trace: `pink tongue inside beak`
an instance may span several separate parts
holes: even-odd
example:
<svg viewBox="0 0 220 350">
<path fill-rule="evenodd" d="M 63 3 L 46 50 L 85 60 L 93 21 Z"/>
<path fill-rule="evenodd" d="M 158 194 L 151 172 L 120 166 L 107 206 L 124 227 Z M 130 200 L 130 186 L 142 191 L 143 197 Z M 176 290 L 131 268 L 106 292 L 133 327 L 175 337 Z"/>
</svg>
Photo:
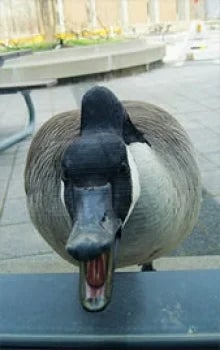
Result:
<svg viewBox="0 0 220 350">
<path fill-rule="evenodd" d="M 86 280 L 89 285 L 94 288 L 99 288 L 104 285 L 104 284 L 106 280 L 106 273 L 107 269 L 106 264 L 106 258 L 105 254 L 102 254 L 102 255 L 93 260 L 87 262 L 86 267 L 87 272 L 86 275 Z"/>
</svg>

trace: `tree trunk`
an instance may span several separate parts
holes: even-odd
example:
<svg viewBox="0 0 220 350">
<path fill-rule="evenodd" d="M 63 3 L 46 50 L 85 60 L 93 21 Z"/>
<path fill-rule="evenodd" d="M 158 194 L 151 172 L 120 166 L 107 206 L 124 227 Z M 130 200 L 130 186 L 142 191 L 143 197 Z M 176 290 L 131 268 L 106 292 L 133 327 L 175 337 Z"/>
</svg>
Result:
<svg viewBox="0 0 220 350">
<path fill-rule="evenodd" d="M 55 41 L 56 27 L 56 0 L 39 0 L 39 4 L 41 19 L 43 27 L 46 42 L 53 42 Z"/>
<path fill-rule="evenodd" d="M 88 28 L 93 29 L 96 27 L 96 8 L 95 4 L 96 6 L 95 0 L 86 0 L 86 8 L 88 23 Z"/>
</svg>

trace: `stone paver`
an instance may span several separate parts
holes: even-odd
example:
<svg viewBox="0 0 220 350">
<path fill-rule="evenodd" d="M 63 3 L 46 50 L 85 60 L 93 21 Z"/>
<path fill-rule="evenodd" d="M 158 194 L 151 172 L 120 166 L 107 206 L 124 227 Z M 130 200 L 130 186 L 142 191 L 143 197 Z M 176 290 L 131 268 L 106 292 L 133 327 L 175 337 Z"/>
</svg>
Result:
<svg viewBox="0 0 220 350">
<path fill-rule="evenodd" d="M 23 256 L 22 258 L 0 259 L 0 273 L 43 273 L 47 272 L 49 273 L 70 272 L 78 272 L 78 269 L 71 264 L 65 261 L 59 257 L 56 253 L 51 252 L 49 253 L 43 253 L 30 256 Z"/>
<path fill-rule="evenodd" d="M 208 153 L 210 152 L 206 153 L 207 156 L 210 161 L 217 166 L 220 167 L 220 152 L 218 152 Z"/>
<path fill-rule="evenodd" d="M 3 210 L 4 204 L 6 197 L 8 182 L 8 180 L 6 179 L 2 180 L 0 180 L 0 217 L 1 215 Z"/>
<path fill-rule="evenodd" d="M 13 199 L 17 199 L 24 198 L 25 197 L 25 193 L 23 181 L 15 180 L 16 181 L 11 181 L 10 184 L 9 189 L 8 187 L 7 198 L 9 200 Z"/>
<path fill-rule="evenodd" d="M 202 153 L 200 153 L 197 158 L 199 166 L 200 169 L 202 173 L 213 171 L 217 169 L 217 165 L 212 161 L 212 157 L 208 155 L 206 159 L 206 155 Z M 211 155 L 214 153 L 209 154 Z"/>
<path fill-rule="evenodd" d="M 6 201 L 4 206 L 3 213 L 1 218 L 0 227 L 6 225 L 15 225 L 22 223 L 28 222 L 30 221 L 29 216 L 29 214 L 26 207 L 26 201 L 25 197 L 21 197 L 23 198 L 6 198 Z"/>
<path fill-rule="evenodd" d="M 155 264 L 158 269 L 173 269 L 177 266 L 184 268 L 200 268 L 220 266 L 220 258 L 215 254 L 220 254 L 219 238 L 220 232 L 220 132 L 220 107 L 218 102 L 220 95 L 220 66 L 211 62 L 200 64 L 193 62 L 180 67 L 168 66 L 145 73 L 139 75 L 96 82 L 93 81 L 51 88 L 47 90 L 34 90 L 32 94 L 37 114 L 37 128 L 51 116 L 57 113 L 73 109 L 80 105 L 80 101 L 83 94 L 88 88 L 96 84 L 108 86 L 122 99 L 144 100 L 158 105 L 164 108 L 177 118 L 187 130 L 196 148 L 203 181 L 207 190 L 205 194 L 199 222 L 190 238 L 173 254 L 184 255 L 200 255 L 213 254 L 205 259 L 201 257 L 180 257 L 159 259 Z M 25 203 L 25 197 L 23 185 L 23 174 L 26 156 L 31 138 L 0 154 L 0 204 L 4 206 L 0 220 L 0 272 L 44 272 L 75 271 L 71 265 L 65 262 L 54 253 L 49 248 L 30 223 Z M 0 106 L 5 122 L 10 114 L 11 118 L 8 122 L 8 129 L 11 124 L 20 125 L 21 121 L 20 116 L 24 112 L 22 103 L 11 103 L 9 96 L 0 96 L 1 102 Z M 6 127 L 3 132 L 8 132 Z"/>
<path fill-rule="evenodd" d="M 218 167 L 218 170 L 215 170 L 211 172 L 204 172 L 202 175 L 203 182 L 205 186 L 209 192 L 216 196 L 216 195 L 220 194 L 220 170 Z M 219 213 L 220 215 L 220 210 Z"/>
<path fill-rule="evenodd" d="M 35 255 L 45 253 L 51 252 L 51 249 L 45 241 L 41 237 L 39 234 L 33 227 L 30 223 L 26 223 L 22 224 L 18 224 L 16 225 L 12 224 L 8 225 L 0 226 L 0 235 L 1 239 L 0 252 L 0 260 L 16 258 Z"/>
</svg>

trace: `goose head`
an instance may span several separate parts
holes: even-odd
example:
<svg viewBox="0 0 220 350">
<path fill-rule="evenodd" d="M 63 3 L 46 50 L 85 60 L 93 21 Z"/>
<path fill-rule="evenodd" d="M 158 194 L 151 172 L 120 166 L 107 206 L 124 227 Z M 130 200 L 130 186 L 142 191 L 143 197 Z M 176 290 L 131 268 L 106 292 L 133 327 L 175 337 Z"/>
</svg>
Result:
<svg viewBox="0 0 220 350">
<path fill-rule="evenodd" d="M 112 283 L 112 278 L 117 256 L 117 248 L 125 224 L 131 212 L 139 193 L 137 169 L 128 152 L 126 145 L 125 125 L 128 121 L 125 110 L 120 102 L 111 91 L 103 87 L 94 87 L 85 94 L 82 101 L 80 134 L 68 146 L 62 155 L 61 166 L 62 179 L 64 186 L 64 203 L 72 222 L 72 229 L 66 244 L 66 251 L 78 262 L 80 270 L 80 287 L 79 285 L 81 303 L 86 310 L 97 311 L 104 309 L 111 299 Z"/>
</svg>

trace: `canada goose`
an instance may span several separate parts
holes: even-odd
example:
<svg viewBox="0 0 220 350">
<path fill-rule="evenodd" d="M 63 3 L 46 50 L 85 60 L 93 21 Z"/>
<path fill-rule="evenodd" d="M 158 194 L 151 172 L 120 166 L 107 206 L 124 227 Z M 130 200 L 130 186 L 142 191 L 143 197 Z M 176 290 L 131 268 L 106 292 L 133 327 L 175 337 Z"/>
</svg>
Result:
<svg viewBox="0 0 220 350">
<path fill-rule="evenodd" d="M 111 299 L 112 277 L 114 268 L 137 264 L 145 264 L 172 251 L 192 230 L 199 212 L 201 191 L 200 178 L 191 143 L 182 127 L 171 115 L 154 105 L 136 101 L 126 101 L 120 102 L 110 90 L 104 87 L 93 87 L 83 96 L 81 112 L 77 110 L 57 115 L 45 123 L 36 134 L 29 149 L 25 172 L 25 186 L 29 211 L 32 221 L 45 240 L 64 258 L 80 268 L 80 294 L 81 302 L 85 309 L 92 311 L 102 310 Z"/>
</svg>

